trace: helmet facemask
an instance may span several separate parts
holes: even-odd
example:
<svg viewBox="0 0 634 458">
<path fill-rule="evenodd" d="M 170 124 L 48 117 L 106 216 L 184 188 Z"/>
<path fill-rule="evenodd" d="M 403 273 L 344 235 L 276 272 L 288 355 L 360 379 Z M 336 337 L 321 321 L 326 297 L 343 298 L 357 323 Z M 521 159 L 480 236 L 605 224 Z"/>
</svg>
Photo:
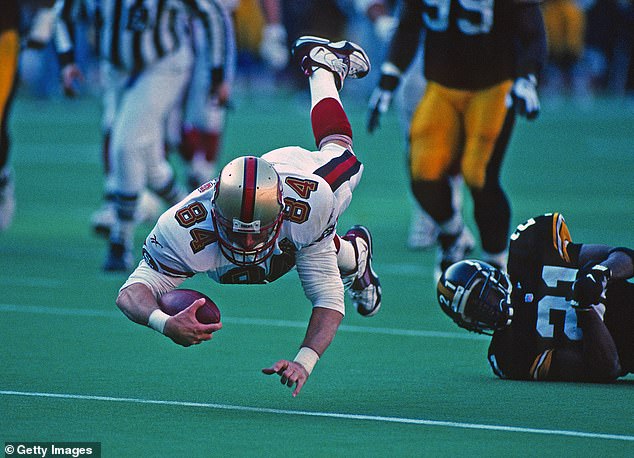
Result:
<svg viewBox="0 0 634 458">
<path fill-rule="evenodd" d="M 438 286 L 439 300 L 442 308 L 459 326 L 474 332 L 491 335 L 493 331 L 502 329 L 510 325 L 513 315 L 510 297 L 510 280 L 506 274 L 486 263 L 479 261 L 462 261 L 448 268 L 442 276 Z"/>
<path fill-rule="evenodd" d="M 233 160 L 223 168 L 217 181 L 212 208 L 212 218 L 221 251 L 226 258 L 237 265 L 243 266 L 260 264 L 273 254 L 281 227 L 283 218 L 282 185 L 277 173 L 269 163 L 262 159 L 250 156 L 246 156 Z"/>
<path fill-rule="evenodd" d="M 474 280 L 470 293 L 465 299 L 465 305 L 462 314 L 466 320 L 470 321 L 470 325 L 475 332 L 488 333 L 503 328 L 510 324 L 512 316 L 513 310 L 510 306 L 510 295 L 508 281 L 505 275 L 498 271 L 494 272 L 487 270 L 483 270 Z"/>
</svg>

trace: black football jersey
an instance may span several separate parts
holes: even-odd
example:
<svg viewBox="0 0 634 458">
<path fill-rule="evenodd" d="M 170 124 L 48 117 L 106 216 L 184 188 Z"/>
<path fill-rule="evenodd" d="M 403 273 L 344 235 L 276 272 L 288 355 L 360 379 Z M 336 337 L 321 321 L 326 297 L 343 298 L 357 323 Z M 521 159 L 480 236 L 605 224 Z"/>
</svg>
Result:
<svg viewBox="0 0 634 458">
<path fill-rule="evenodd" d="M 20 21 L 18 0 L 0 0 L 0 32 L 11 29 L 18 30 Z"/>
<path fill-rule="evenodd" d="M 537 378 L 539 367 L 549 355 L 547 350 L 554 348 L 576 347 L 581 350 L 582 330 L 578 327 L 576 313 L 571 305 L 572 285 L 578 272 L 578 258 L 581 245 L 572 243 L 564 218 L 558 212 L 533 218 L 518 226 L 510 240 L 508 270 L 512 285 L 511 301 L 514 307 L 514 317 L 510 327 L 494 333 L 488 352 L 488 358 L 494 372 L 502 378 L 525 379 Z M 609 284 L 604 320 L 617 345 L 624 372 L 631 372 L 634 348 L 634 286 L 624 280 Z"/>
<path fill-rule="evenodd" d="M 606 293 L 606 312 L 604 317 L 604 321 L 614 340 L 616 345 L 622 370 L 622 375 L 629 373 L 634 373 L 634 284 L 624 280 L 620 281 L 611 282 Z"/>
<path fill-rule="evenodd" d="M 485 89 L 520 76 L 539 73 L 546 59 L 546 38 L 539 10 L 540 0 L 405 0 L 399 19 L 399 24 L 390 46 L 388 60 L 403 71 L 410 65 L 423 30 L 425 39 L 424 62 L 425 78 L 448 88 L 473 91 Z"/>
<path fill-rule="evenodd" d="M 516 5 L 513 0 L 497 0 L 489 2 L 469 2 L 468 10 L 461 1 L 440 2 L 429 0 L 422 0 L 422 18 L 426 29 L 425 46 L 425 75 L 428 80 L 437 82 L 448 87 L 463 89 L 480 89 L 491 86 L 507 79 L 513 79 L 515 64 L 512 19 Z"/>
</svg>

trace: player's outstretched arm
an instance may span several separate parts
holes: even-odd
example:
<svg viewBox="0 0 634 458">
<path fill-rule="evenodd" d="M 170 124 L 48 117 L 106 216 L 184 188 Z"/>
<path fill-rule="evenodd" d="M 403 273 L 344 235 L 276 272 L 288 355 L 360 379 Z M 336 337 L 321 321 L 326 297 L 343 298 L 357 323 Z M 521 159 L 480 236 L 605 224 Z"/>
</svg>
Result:
<svg viewBox="0 0 634 458">
<path fill-rule="evenodd" d="M 160 310 L 153 292 L 144 283 L 133 283 L 120 291 L 116 301 L 117 305 L 126 316 L 135 323 L 150 327 L 165 335 L 178 344 L 184 346 L 195 345 L 212 338 L 212 333 L 222 328 L 222 323 L 202 324 L 196 318 L 196 311 L 206 303 L 204 298 L 196 300 L 188 307 L 176 315 L 170 317 Z"/>
<path fill-rule="evenodd" d="M 603 321 L 595 309 L 591 308 L 576 309 L 578 325 L 583 331 L 582 347 L 563 347 L 552 350 L 552 361 L 550 365 L 541 363 L 542 368 L 537 369 L 537 374 L 532 374 L 534 378 L 541 379 L 580 382 L 612 382 L 621 375 L 621 367 L 615 343 Z M 542 359 L 547 360 L 548 356 Z"/>
<path fill-rule="evenodd" d="M 297 355 L 293 361 L 281 359 L 269 367 L 262 369 L 262 372 L 268 375 L 275 374 L 280 375 L 282 384 L 295 388 L 292 394 L 294 397 L 298 395 L 320 357 L 325 351 L 332 341 L 343 318 L 341 312 L 321 307 L 314 307 L 307 330 L 305 338 Z"/>
<path fill-rule="evenodd" d="M 580 268 L 572 288 L 572 297 L 579 327 L 583 330 L 582 348 L 568 348 L 555 350 L 551 370 L 551 378 L 561 380 L 607 382 L 613 381 L 621 375 L 620 361 L 614 340 L 601 317 L 605 308 L 606 292 L 610 281 L 629 278 L 634 274 L 633 251 L 624 247 L 614 248 L 604 245 L 582 244 L 580 250 L 578 263 Z"/>
</svg>

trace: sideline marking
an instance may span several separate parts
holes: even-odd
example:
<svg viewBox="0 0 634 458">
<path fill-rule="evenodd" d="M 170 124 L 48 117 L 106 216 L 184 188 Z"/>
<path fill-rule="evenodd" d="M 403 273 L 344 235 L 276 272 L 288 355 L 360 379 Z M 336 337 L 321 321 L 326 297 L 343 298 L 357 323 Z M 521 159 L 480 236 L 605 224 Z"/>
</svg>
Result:
<svg viewBox="0 0 634 458">
<path fill-rule="evenodd" d="M 201 408 L 259 413 L 313 417 L 335 418 L 339 419 L 382 422 L 467 429 L 550 435 L 554 435 L 584 438 L 612 440 L 634 442 L 634 436 L 613 434 L 596 433 L 568 430 L 560 430 L 529 428 L 499 425 L 493 425 L 410 418 L 405 418 L 329 412 L 298 411 L 292 410 L 267 408 L 221 404 L 179 401 L 158 400 L 133 398 L 71 394 L 36 392 L 25 392 L 6 390 L 0 390 L 0 395 L 81 400 L 142 404 Z"/>
<path fill-rule="evenodd" d="M 361 333 L 404 336 L 417 337 L 447 338 L 465 340 L 488 340 L 490 337 L 471 333 L 431 331 L 420 330 L 348 325 L 343 324 L 339 327 L 339 331 Z M 61 308 L 46 306 L 34 306 L 11 304 L 0 304 L 0 312 L 6 312 L 71 316 L 82 316 L 112 318 L 124 318 L 123 314 L 115 310 L 103 310 L 68 308 Z M 223 323 L 241 325 L 251 325 L 290 328 L 306 328 L 308 322 L 298 321 L 257 318 L 222 317 Z"/>
</svg>

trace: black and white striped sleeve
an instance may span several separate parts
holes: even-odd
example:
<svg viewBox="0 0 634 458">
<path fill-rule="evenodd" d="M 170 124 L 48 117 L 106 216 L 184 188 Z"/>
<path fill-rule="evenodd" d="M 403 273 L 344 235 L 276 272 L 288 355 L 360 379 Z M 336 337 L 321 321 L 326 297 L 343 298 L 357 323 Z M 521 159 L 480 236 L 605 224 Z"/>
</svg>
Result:
<svg viewBox="0 0 634 458">
<path fill-rule="evenodd" d="M 81 0 L 56 0 L 54 8 L 57 15 L 54 34 L 54 46 L 59 58 L 60 66 L 63 67 L 75 61 L 74 52 L 75 47 L 74 42 L 74 30 L 75 14 Z"/>
<path fill-rule="evenodd" d="M 192 13 L 200 19 L 204 28 L 207 39 L 207 47 L 210 65 L 212 90 L 224 81 L 232 79 L 235 65 L 236 44 L 232 20 L 229 13 L 220 0 L 183 0 Z"/>
</svg>

